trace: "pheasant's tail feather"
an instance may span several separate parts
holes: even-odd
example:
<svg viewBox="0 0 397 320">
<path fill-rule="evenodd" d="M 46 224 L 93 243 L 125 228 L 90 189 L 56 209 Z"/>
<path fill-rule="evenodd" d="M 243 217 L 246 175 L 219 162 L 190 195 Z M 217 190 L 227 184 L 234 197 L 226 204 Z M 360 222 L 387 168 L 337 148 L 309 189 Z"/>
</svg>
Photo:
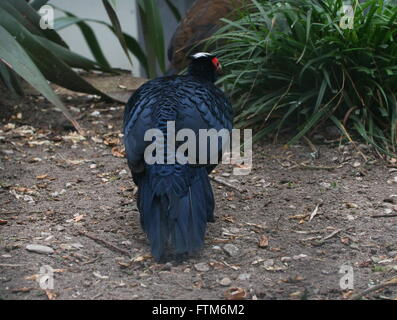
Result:
<svg viewBox="0 0 397 320">
<path fill-rule="evenodd" d="M 142 226 L 150 241 L 152 254 L 157 261 L 163 260 L 169 257 L 179 257 L 190 256 L 198 253 L 203 246 L 206 229 L 207 221 L 213 221 L 214 200 L 212 191 L 207 174 L 204 168 L 193 169 L 197 174 L 183 193 L 180 184 L 177 189 L 173 184 L 179 179 L 173 179 L 173 176 L 163 177 L 159 180 L 167 180 L 168 184 L 165 192 L 159 193 L 154 190 L 149 182 L 150 179 L 144 179 L 140 181 L 139 207 L 141 214 L 141 218 Z M 150 178 L 150 174 L 145 176 Z"/>
</svg>

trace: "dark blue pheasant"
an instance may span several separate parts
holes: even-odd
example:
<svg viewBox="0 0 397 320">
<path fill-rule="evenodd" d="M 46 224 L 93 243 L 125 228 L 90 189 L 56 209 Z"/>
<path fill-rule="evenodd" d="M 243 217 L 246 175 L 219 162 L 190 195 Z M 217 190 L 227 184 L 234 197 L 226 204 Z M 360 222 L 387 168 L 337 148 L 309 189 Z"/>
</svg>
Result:
<svg viewBox="0 0 397 320">
<path fill-rule="evenodd" d="M 196 253 L 203 247 L 207 221 L 214 221 L 214 199 L 208 175 L 215 168 L 216 164 L 181 164 L 178 160 L 173 164 L 169 161 L 176 153 L 165 148 L 164 163 L 148 164 L 144 158 L 145 150 L 151 142 L 143 140 L 148 129 L 158 129 L 165 135 L 162 143 L 166 148 L 170 143 L 167 133 L 167 122 L 175 122 L 175 131 L 190 128 L 198 139 L 199 129 L 215 129 L 219 131 L 225 128 L 230 134 L 232 127 L 232 106 L 221 90 L 214 85 L 218 72 L 222 68 L 216 56 L 206 53 L 199 53 L 192 56 L 187 75 L 155 78 L 142 86 L 132 95 L 127 104 L 124 115 L 124 141 L 129 165 L 135 183 L 138 187 L 138 205 L 142 227 L 150 241 L 152 254 L 158 261 L 173 257 L 183 258 Z M 218 159 L 222 157 L 222 142 L 218 148 Z"/>
</svg>

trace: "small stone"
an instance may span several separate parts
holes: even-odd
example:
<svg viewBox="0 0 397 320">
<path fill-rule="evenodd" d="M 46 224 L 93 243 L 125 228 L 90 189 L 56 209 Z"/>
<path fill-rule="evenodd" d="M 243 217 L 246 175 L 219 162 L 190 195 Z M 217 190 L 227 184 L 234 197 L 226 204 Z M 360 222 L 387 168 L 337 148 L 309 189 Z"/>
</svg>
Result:
<svg viewBox="0 0 397 320">
<path fill-rule="evenodd" d="M 62 225 L 57 225 L 56 227 L 55 225 L 55 230 L 60 232 L 61 231 L 65 230 L 65 227 L 61 226 Z"/>
<path fill-rule="evenodd" d="M 269 259 L 265 261 L 264 261 L 263 265 L 266 269 L 266 267 L 270 267 L 274 265 L 274 259 Z"/>
<path fill-rule="evenodd" d="M 69 251 L 73 250 L 75 249 L 71 246 L 73 245 L 67 244 L 60 244 L 60 246 L 59 246 L 61 249 Z"/>
<path fill-rule="evenodd" d="M 239 248 L 232 244 L 226 244 L 223 248 L 226 253 L 233 257 L 237 256 L 239 253 Z"/>
<path fill-rule="evenodd" d="M 361 163 L 358 161 L 357 161 L 353 163 L 353 167 L 355 167 L 356 168 L 361 166 Z"/>
<path fill-rule="evenodd" d="M 210 270 L 210 268 L 207 263 L 199 263 L 194 265 L 195 269 L 200 272 L 206 272 Z"/>
<path fill-rule="evenodd" d="M 51 247 L 39 245 L 33 244 L 29 244 L 26 246 L 26 250 L 33 252 L 39 253 L 42 254 L 52 254 L 54 251 Z"/>
<path fill-rule="evenodd" d="M 357 209 L 359 206 L 357 204 L 353 203 L 347 203 L 345 204 L 347 208 L 352 209 Z"/>
<path fill-rule="evenodd" d="M 124 169 L 122 170 L 118 173 L 120 177 L 121 176 L 128 174 L 127 170 Z"/>
<path fill-rule="evenodd" d="M 293 256 L 293 259 L 296 260 L 300 260 L 308 258 L 308 255 L 302 254 L 297 255 Z"/>
<path fill-rule="evenodd" d="M 232 282 L 230 278 L 227 277 L 223 278 L 223 279 L 219 281 L 219 284 L 223 286 L 229 286 Z"/>
<path fill-rule="evenodd" d="M 393 257 L 397 257 L 397 251 L 390 251 L 389 253 L 388 251 L 388 256 Z"/>
<path fill-rule="evenodd" d="M 84 247 L 81 243 L 72 243 L 71 246 L 77 249 L 80 249 Z"/>
<path fill-rule="evenodd" d="M 97 165 L 95 164 L 91 164 L 90 167 L 90 169 L 96 169 L 97 167 Z"/>
<path fill-rule="evenodd" d="M 392 177 L 390 180 L 387 180 L 387 184 L 396 184 L 397 182 L 397 176 Z"/>
<path fill-rule="evenodd" d="M 250 279 L 251 275 L 247 273 L 242 273 L 244 274 L 240 274 L 238 277 L 238 279 L 242 281 L 246 281 Z"/>
<path fill-rule="evenodd" d="M 292 260 L 292 258 L 287 256 L 283 257 L 281 257 L 281 262 L 286 263 L 287 262 L 291 262 Z"/>
<path fill-rule="evenodd" d="M 319 185 L 327 189 L 331 188 L 331 183 L 326 182 L 322 182 L 320 183 L 319 184 Z"/>
</svg>

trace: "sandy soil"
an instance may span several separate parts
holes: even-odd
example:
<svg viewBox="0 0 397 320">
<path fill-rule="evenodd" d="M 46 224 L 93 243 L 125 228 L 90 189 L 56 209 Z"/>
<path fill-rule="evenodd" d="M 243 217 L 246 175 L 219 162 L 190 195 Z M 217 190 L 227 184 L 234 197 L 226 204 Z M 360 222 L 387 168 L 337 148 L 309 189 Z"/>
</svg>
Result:
<svg viewBox="0 0 397 320">
<path fill-rule="evenodd" d="M 313 149 L 305 143 L 289 148 L 268 143 L 255 146 L 253 172 L 247 176 L 232 176 L 232 166 L 220 166 L 214 175 L 243 191 L 212 181 L 216 199 L 216 222 L 209 224 L 205 247 L 200 256 L 181 263 L 156 264 L 151 257 L 146 238 L 140 227 L 134 194 L 135 190 L 123 155 L 119 137 L 123 106 L 101 101 L 89 96 L 63 96 L 64 100 L 87 131 L 85 138 L 71 131 L 70 125 L 41 97 L 31 96 L 19 102 L 7 101 L 0 104 L 0 299 L 227 299 L 232 297 L 250 299 L 347 299 L 371 286 L 395 278 L 397 274 L 397 172 L 395 163 L 381 161 L 365 146 L 340 145 L 336 143 L 318 144 L 319 158 L 313 157 Z M 54 272 L 54 288 L 44 290 L 39 285 L 41 266 L 50 266 Z M 396 299 L 397 287 L 387 287 L 364 295 L 369 299 Z M 342 289 L 339 284 L 344 274 L 338 273 L 343 265 L 350 265 L 355 289 Z M 32 243 L 50 247 L 54 252 L 45 254 L 29 251 L 25 248 Z M 390 216 L 373 218 L 377 214 Z"/>
</svg>

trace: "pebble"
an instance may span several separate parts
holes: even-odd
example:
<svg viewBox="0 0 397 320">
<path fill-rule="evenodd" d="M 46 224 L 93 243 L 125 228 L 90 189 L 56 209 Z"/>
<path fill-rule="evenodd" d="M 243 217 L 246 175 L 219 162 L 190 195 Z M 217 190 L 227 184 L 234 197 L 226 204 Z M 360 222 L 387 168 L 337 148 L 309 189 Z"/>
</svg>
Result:
<svg viewBox="0 0 397 320">
<path fill-rule="evenodd" d="M 388 180 L 387 179 L 387 184 L 393 184 L 397 183 L 397 176 L 396 176 L 392 177 L 392 179 Z"/>
<path fill-rule="evenodd" d="M 195 269 L 200 272 L 206 272 L 210 270 L 210 268 L 207 263 L 199 263 L 194 265 Z"/>
<path fill-rule="evenodd" d="M 60 231 L 58 232 L 65 230 L 65 227 L 61 226 L 62 225 L 58 225 L 56 226 L 55 227 L 56 231 Z"/>
<path fill-rule="evenodd" d="M 239 248 L 232 244 L 225 244 L 223 248 L 226 253 L 233 257 L 237 256 L 239 253 Z"/>
<path fill-rule="evenodd" d="M 388 256 L 393 257 L 397 257 L 397 251 L 390 251 L 389 253 L 388 251 Z"/>
<path fill-rule="evenodd" d="M 319 184 L 319 185 L 327 189 L 331 188 L 331 183 L 326 182 L 322 182 L 320 183 Z"/>
<path fill-rule="evenodd" d="M 38 253 L 43 254 L 50 254 L 54 252 L 54 251 L 51 247 L 39 245 L 33 244 L 28 244 L 26 247 L 27 250 L 29 251 Z"/>
<path fill-rule="evenodd" d="M 75 249 L 71 246 L 73 245 L 67 244 L 60 244 L 60 246 L 59 246 L 61 249 L 69 251 L 73 250 Z"/>
<path fill-rule="evenodd" d="M 121 176 L 128 174 L 127 170 L 124 169 L 122 170 L 118 173 L 120 177 Z"/>
<path fill-rule="evenodd" d="M 292 258 L 287 256 L 283 257 L 281 257 L 281 262 L 291 262 L 292 260 Z"/>
<path fill-rule="evenodd" d="M 240 274 L 238 277 L 239 280 L 244 281 L 249 280 L 251 276 L 251 275 L 247 273 L 243 273 L 244 274 Z"/>
<path fill-rule="evenodd" d="M 219 284 L 223 286 L 229 286 L 232 282 L 230 278 L 227 277 L 223 278 L 223 279 L 219 281 Z"/>
<path fill-rule="evenodd" d="M 80 249 L 84 247 L 85 246 L 80 243 L 72 243 L 71 246 L 77 249 Z"/>
<path fill-rule="evenodd" d="M 297 255 L 293 256 L 293 259 L 296 260 L 301 260 L 309 257 L 307 256 L 309 255 L 302 254 Z"/>
<path fill-rule="evenodd" d="M 264 260 L 263 266 L 266 267 L 270 267 L 274 265 L 274 259 L 269 259 L 265 261 Z"/>
</svg>

